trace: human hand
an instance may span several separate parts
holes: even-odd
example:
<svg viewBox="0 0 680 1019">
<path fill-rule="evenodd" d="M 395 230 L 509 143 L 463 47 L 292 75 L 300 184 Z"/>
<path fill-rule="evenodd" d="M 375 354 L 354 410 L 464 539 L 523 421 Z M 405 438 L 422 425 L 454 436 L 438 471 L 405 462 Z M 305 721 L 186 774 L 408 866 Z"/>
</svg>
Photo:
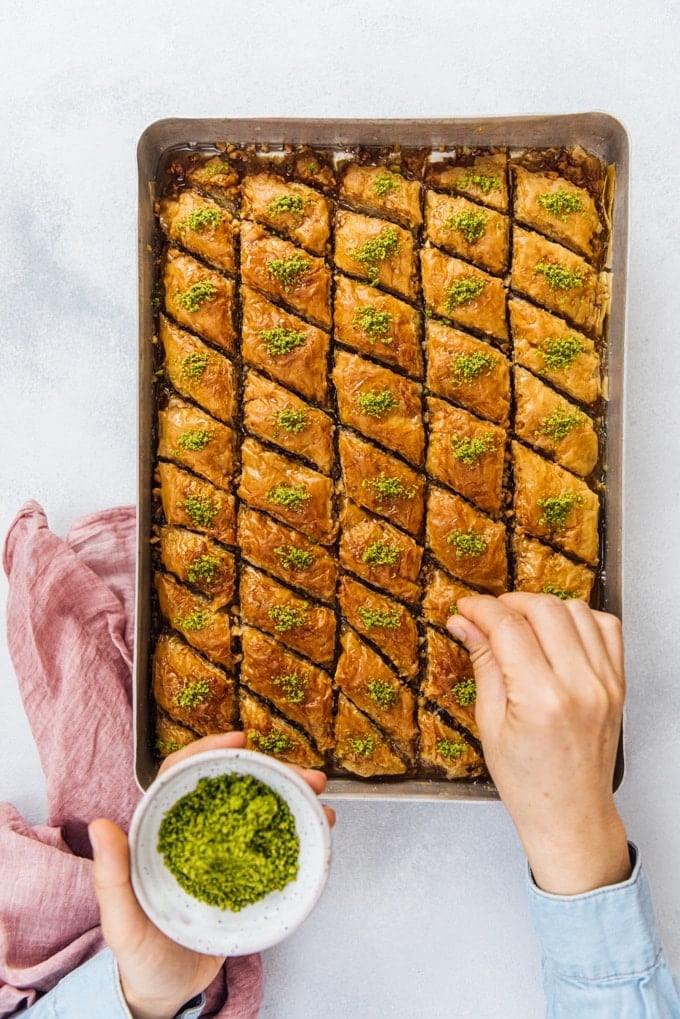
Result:
<svg viewBox="0 0 680 1019">
<path fill-rule="evenodd" d="M 178 945 L 159 930 L 144 913 L 135 896 L 130 881 L 128 841 L 123 831 L 109 819 L 99 819 L 90 823 L 89 830 L 94 853 L 94 885 L 100 909 L 102 932 L 117 961 L 122 991 L 134 1019 L 172 1019 L 186 1002 L 201 992 L 211 983 L 225 961 L 224 957 L 203 955 Z M 202 738 L 171 755 L 163 762 L 160 772 L 194 754 L 209 750 L 245 746 L 245 735 L 239 731 Z M 321 772 L 296 768 L 317 795 L 323 794 L 327 778 Z M 335 819 L 333 808 L 323 807 L 332 826 Z"/>
<path fill-rule="evenodd" d="M 614 804 L 612 785 L 625 693 L 622 632 L 618 618 L 592 610 L 581 600 L 562 601 L 555 596 L 513 592 L 496 598 L 489 596 L 466 597 L 458 600 L 459 614 L 448 619 L 447 627 L 469 650 L 477 683 L 476 719 L 489 771 L 517 829 L 538 886 L 555 894 L 576 894 L 626 879 L 631 872 L 625 829 Z"/>
</svg>

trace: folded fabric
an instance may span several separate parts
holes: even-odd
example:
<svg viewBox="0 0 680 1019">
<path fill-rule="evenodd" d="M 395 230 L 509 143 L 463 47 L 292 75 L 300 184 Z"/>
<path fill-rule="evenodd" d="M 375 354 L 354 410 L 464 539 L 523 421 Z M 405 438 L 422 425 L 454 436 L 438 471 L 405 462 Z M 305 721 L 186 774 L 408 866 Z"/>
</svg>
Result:
<svg viewBox="0 0 680 1019">
<path fill-rule="evenodd" d="M 29 501 L 17 515 L 6 537 L 3 562 L 9 581 L 8 609 L 8 644 L 28 719 L 35 739 L 47 783 L 48 817 L 45 825 L 29 827 L 11 804 L 0 805 L 0 1019 L 30 1004 L 103 947 L 97 905 L 92 886 L 87 824 L 96 817 L 108 816 L 126 830 L 140 794 L 133 777 L 132 706 L 131 683 L 134 608 L 135 508 L 117 508 L 90 515 L 77 522 L 64 542 L 52 533 L 41 506 Z M 208 990 L 204 1015 L 232 1019 L 250 1019 L 259 1013 L 262 990 L 261 959 L 256 955 L 229 960 Z"/>
</svg>

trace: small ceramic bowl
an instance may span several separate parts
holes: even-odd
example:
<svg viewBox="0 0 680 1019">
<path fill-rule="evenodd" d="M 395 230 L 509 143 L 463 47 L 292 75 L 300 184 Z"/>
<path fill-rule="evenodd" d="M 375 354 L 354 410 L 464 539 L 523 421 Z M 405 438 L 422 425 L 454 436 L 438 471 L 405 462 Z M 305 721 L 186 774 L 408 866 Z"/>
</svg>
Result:
<svg viewBox="0 0 680 1019">
<path fill-rule="evenodd" d="M 137 899 L 147 915 L 160 930 L 181 945 L 205 954 L 237 956 L 264 950 L 285 939 L 303 922 L 318 901 L 328 877 L 331 855 L 330 826 L 316 795 L 293 769 L 263 754 L 243 749 L 228 748 L 199 753 L 166 770 L 144 794 L 133 816 L 129 836 L 131 851 L 131 880 Z M 216 777 L 227 773 L 248 774 L 262 781 L 283 798 L 294 816 L 300 844 L 298 875 L 281 891 L 272 892 L 258 902 L 234 912 L 203 903 L 184 891 L 166 866 L 157 848 L 159 828 L 164 816 L 177 800 L 194 790 L 199 779 Z"/>
</svg>

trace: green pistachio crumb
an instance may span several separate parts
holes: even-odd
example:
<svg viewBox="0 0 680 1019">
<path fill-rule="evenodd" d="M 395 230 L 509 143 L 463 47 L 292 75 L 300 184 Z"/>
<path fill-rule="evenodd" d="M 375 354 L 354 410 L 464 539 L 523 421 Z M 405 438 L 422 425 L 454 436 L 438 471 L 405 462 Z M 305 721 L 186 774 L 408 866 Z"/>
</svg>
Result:
<svg viewBox="0 0 680 1019">
<path fill-rule="evenodd" d="M 389 681 L 372 678 L 368 680 L 367 685 L 368 696 L 380 707 L 385 710 L 394 707 L 397 702 L 398 696 L 398 692 L 394 685 Z"/>
<path fill-rule="evenodd" d="M 200 451 L 209 443 L 212 436 L 212 433 L 204 429 L 192 429 L 184 432 L 177 438 L 177 443 L 180 448 L 185 451 Z"/>
<path fill-rule="evenodd" d="M 575 589 L 568 589 L 560 588 L 550 583 L 546 583 L 542 589 L 542 593 L 551 594 L 563 600 L 567 600 L 582 597 L 582 592 Z"/>
<path fill-rule="evenodd" d="M 305 698 L 306 688 L 309 678 L 298 673 L 290 673 L 273 678 L 273 683 L 282 688 L 284 695 L 284 701 L 291 704 L 298 704 L 303 702 Z"/>
<path fill-rule="evenodd" d="M 372 285 L 378 284 L 379 279 L 380 263 L 392 257 L 397 253 L 399 246 L 398 233 L 394 227 L 384 227 L 377 236 L 364 242 L 363 244 L 349 252 L 350 256 L 362 265 L 364 270 L 368 274 Z"/>
<path fill-rule="evenodd" d="M 448 611 L 449 615 L 455 615 L 459 614 L 459 610 L 456 603 L 452 602 L 449 606 L 449 607 Z"/>
<path fill-rule="evenodd" d="M 417 489 L 415 485 L 408 487 L 404 484 L 402 480 L 396 477 L 389 477 L 382 472 L 375 478 L 362 480 L 362 487 L 372 492 L 377 502 L 381 504 L 386 501 L 393 501 L 400 498 L 411 499 L 415 496 Z"/>
<path fill-rule="evenodd" d="M 223 218 L 222 212 L 218 209 L 205 207 L 200 207 L 193 210 L 183 219 L 177 223 L 177 230 L 181 233 L 187 230 L 191 230 L 197 232 L 201 232 L 209 228 L 214 229 Z"/>
<path fill-rule="evenodd" d="M 456 551 L 456 557 L 459 558 L 468 556 L 476 558 L 482 555 L 486 550 L 488 546 L 487 540 L 472 528 L 466 532 L 454 531 L 447 537 L 447 543 L 453 545 Z"/>
<path fill-rule="evenodd" d="M 379 419 L 386 415 L 398 405 L 398 401 L 389 389 L 382 390 L 369 390 L 359 394 L 357 398 L 357 402 L 362 412 L 367 415 Z"/>
<path fill-rule="evenodd" d="M 552 414 L 541 419 L 537 433 L 542 434 L 556 443 L 562 440 L 573 430 L 581 425 L 584 420 L 584 415 L 576 411 L 572 411 L 566 410 L 562 407 L 557 407 Z"/>
<path fill-rule="evenodd" d="M 285 633 L 292 629 L 305 625 L 308 621 L 308 616 L 307 611 L 309 607 L 308 603 L 304 602 L 300 606 L 280 605 L 271 606 L 268 611 L 269 618 L 274 622 L 274 629 L 278 632 Z"/>
<path fill-rule="evenodd" d="M 211 690 L 210 680 L 206 678 L 192 680 L 191 677 L 185 677 L 181 686 L 175 694 L 173 698 L 173 702 L 177 707 L 188 708 L 198 707 L 210 698 Z"/>
<path fill-rule="evenodd" d="M 267 208 L 267 215 L 273 218 L 286 213 L 292 213 L 301 216 L 304 212 L 304 204 L 302 198 L 296 194 L 282 194 L 270 202 Z"/>
<path fill-rule="evenodd" d="M 548 192 L 537 195 L 536 200 L 538 204 L 548 212 L 554 215 L 563 222 L 567 222 L 570 213 L 583 211 L 583 204 L 581 196 L 577 193 L 573 192 L 568 192 L 560 188 L 555 192 L 550 193 Z"/>
<path fill-rule="evenodd" d="M 452 688 L 452 693 L 454 698 L 460 706 L 470 706 L 476 702 L 476 683 L 474 677 L 467 677 L 454 684 Z"/>
<path fill-rule="evenodd" d="M 448 312 L 452 312 L 456 308 L 467 304 L 479 296 L 483 291 L 486 285 L 486 280 L 480 277 L 476 277 L 470 273 L 470 275 L 456 279 L 452 285 L 446 289 L 446 298 L 445 307 Z"/>
<path fill-rule="evenodd" d="M 177 294 L 177 300 L 188 312 L 197 312 L 206 301 L 212 301 L 218 293 L 218 289 L 216 285 L 212 280 L 204 279 L 193 284 L 186 290 Z"/>
<path fill-rule="evenodd" d="M 395 545 L 390 545 L 380 541 L 376 541 L 366 546 L 362 555 L 362 561 L 370 566 L 388 565 L 392 566 L 396 565 L 401 554 L 401 549 Z"/>
<path fill-rule="evenodd" d="M 377 743 L 372 735 L 368 734 L 361 737 L 347 737 L 347 743 L 352 753 L 356 756 L 364 757 L 368 758 L 372 755 L 377 747 Z"/>
<path fill-rule="evenodd" d="M 483 173 L 477 172 L 473 169 L 467 169 L 458 182 L 458 187 L 463 188 L 468 188 L 473 187 L 486 195 L 495 190 L 500 190 L 500 177 L 497 175 L 488 175 Z"/>
<path fill-rule="evenodd" d="M 567 491 L 558 496 L 541 498 L 536 500 L 537 505 L 543 510 L 543 514 L 539 521 L 539 525 L 548 527 L 554 530 L 564 530 L 567 519 L 574 508 L 583 503 L 583 496 Z"/>
<path fill-rule="evenodd" d="M 276 755 L 286 752 L 298 744 L 294 740 L 281 730 L 272 729 L 267 733 L 261 733 L 254 730 L 249 731 L 248 736 L 251 742 L 255 744 L 259 750 L 265 753 Z"/>
<path fill-rule="evenodd" d="M 373 182 L 374 192 L 379 197 L 383 197 L 397 190 L 400 185 L 399 179 L 387 171 L 384 171 L 376 176 Z"/>
<path fill-rule="evenodd" d="M 174 623 L 178 628 L 191 632 L 204 630 L 210 624 L 212 617 L 212 613 L 207 610 L 197 610 L 184 617 L 179 617 L 175 618 Z"/>
<path fill-rule="evenodd" d="M 476 467 L 480 459 L 487 454 L 495 451 L 496 447 L 493 433 L 489 432 L 482 436 L 452 435 L 451 440 L 451 446 L 454 458 L 472 468 Z"/>
<path fill-rule="evenodd" d="M 307 167 L 307 171 L 310 175 L 314 176 L 318 174 L 320 170 L 318 163 L 311 161 Z"/>
<path fill-rule="evenodd" d="M 281 506 L 294 512 L 301 512 L 305 503 L 312 497 L 303 484 L 295 485 L 278 484 L 270 488 L 267 492 L 265 498 L 273 504 Z"/>
<path fill-rule="evenodd" d="M 182 504 L 180 504 L 192 522 L 197 526 L 208 528 L 212 527 L 213 521 L 220 508 L 220 507 L 211 497 L 202 495 L 188 495 Z"/>
<path fill-rule="evenodd" d="M 354 314 L 352 322 L 353 327 L 359 329 L 368 334 L 370 341 L 374 343 L 378 340 L 386 345 L 392 345 L 393 339 L 389 334 L 392 317 L 391 313 L 387 311 L 380 311 L 373 305 L 365 305 L 357 308 Z"/>
<path fill-rule="evenodd" d="M 468 210 L 457 214 L 450 214 L 444 223 L 444 228 L 450 230 L 462 233 L 468 243 L 472 244 L 479 240 L 486 233 L 487 221 L 488 217 L 485 213 Z"/>
<path fill-rule="evenodd" d="M 185 355 L 181 362 L 180 369 L 180 377 L 185 380 L 190 379 L 198 379 L 202 377 L 209 362 L 209 355 L 195 352 Z"/>
<path fill-rule="evenodd" d="M 221 174 L 230 172 L 230 168 L 222 162 L 206 163 L 201 169 L 201 173 L 209 179 Z"/>
<path fill-rule="evenodd" d="M 281 430 L 291 434 L 298 434 L 304 431 L 308 423 L 308 414 L 306 410 L 302 409 L 295 409 L 285 408 L 274 413 L 274 436 L 277 438 Z"/>
<path fill-rule="evenodd" d="M 546 338 L 539 348 L 544 360 L 545 370 L 555 371 L 569 368 L 573 363 L 578 355 L 584 352 L 586 348 L 579 338 L 571 334 L 563 337 Z"/>
<path fill-rule="evenodd" d="M 290 570 L 305 571 L 311 567 L 315 559 L 314 555 L 309 551 L 295 547 L 291 545 L 283 545 L 275 548 L 274 551 L 284 569 Z"/>
<path fill-rule="evenodd" d="M 196 557 L 188 567 L 187 572 L 187 578 L 192 583 L 199 583 L 202 581 L 208 584 L 214 583 L 220 573 L 221 564 L 219 559 L 215 555 L 205 554 Z"/>
<path fill-rule="evenodd" d="M 439 739 L 436 744 L 436 750 L 441 756 L 450 761 L 454 761 L 461 757 L 468 748 L 466 743 L 462 741 L 458 741 L 450 739 Z"/>
<path fill-rule="evenodd" d="M 167 756 L 178 751 L 183 745 L 176 741 L 170 741 L 159 739 L 156 742 L 156 750 L 163 756 Z"/>
<path fill-rule="evenodd" d="M 266 264 L 268 273 L 279 282 L 286 293 L 301 283 L 311 268 L 310 261 L 300 254 L 296 253 L 286 259 L 269 259 Z"/>
<path fill-rule="evenodd" d="M 482 373 L 490 375 L 498 361 L 497 357 L 482 351 L 477 351 L 466 354 L 455 354 L 449 365 L 451 381 L 455 387 L 474 381 Z"/>
<path fill-rule="evenodd" d="M 385 610 L 373 609 L 363 606 L 358 608 L 358 614 L 363 624 L 367 628 L 397 629 L 401 624 L 401 612 L 397 609 L 389 609 Z"/>
<path fill-rule="evenodd" d="M 572 270 L 567 267 L 558 263 L 538 262 L 534 270 L 534 275 L 542 275 L 548 286 L 553 290 L 569 290 L 582 288 L 584 284 L 584 276 L 582 270 L 578 267 Z"/>
<path fill-rule="evenodd" d="M 281 326 L 270 329 L 262 329 L 259 334 L 265 345 L 267 353 L 271 356 L 281 356 L 289 353 L 306 342 L 306 336 L 302 332 Z"/>
</svg>

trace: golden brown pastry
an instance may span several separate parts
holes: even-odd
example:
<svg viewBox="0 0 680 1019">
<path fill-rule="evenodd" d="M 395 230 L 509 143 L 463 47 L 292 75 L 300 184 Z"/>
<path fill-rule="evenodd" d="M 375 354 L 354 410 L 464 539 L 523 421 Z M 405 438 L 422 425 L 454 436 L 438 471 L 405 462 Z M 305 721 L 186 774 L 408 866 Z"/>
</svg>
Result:
<svg viewBox="0 0 680 1019">
<path fill-rule="evenodd" d="M 385 737 L 369 718 L 365 715 L 341 693 L 338 699 L 338 705 L 335 723 L 335 758 L 339 767 L 365 778 L 383 775 L 398 775 L 406 772 L 406 764 L 390 747 Z"/>
<path fill-rule="evenodd" d="M 426 326 L 426 334 L 428 358 L 427 384 L 433 392 L 467 408 L 479 416 L 504 426 L 508 425 L 510 402 L 510 379 L 509 362 L 501 352 L 489 344 L 455 328 L 430 320 Z"/>
<path fill-rule="evenodd" d="M 421 707 L 418 712 L 418 723 L 420 734 L 420 760 L 424 766 L 443 773 L 447 779 L 473 778 L 485 775 L 486 771 L 482 756 L 466 739 L 460 731 L 447 724 L 436 714 Z"/>
<path fill-rule="evenodd" d="M 515 589 L 534 592 L 552 594 L 564 600 L 578 598 L 589 601 L 594 581 L 594 571 L 587 566 L 575 563 L 548 546 L 517 531 L 513 538 L 513 544 L 515 563 Z"/>
<path fill-rule="evenodd" d="M 235 435 L 232 429 L 219 422 L 195 406 L 175 397 L 170 397 L 167 403 L 158 413 L 158 457 L 170 459 L 204 477 L 219 487 L 230 489 L 233 480 Z"/>
<path fill-rule="evenodd" d="M 308 738 L 302 731 L 274 713 L 242 686 L 239 695 L 239 709 L 241 721 L 246 738 L 246 748 L 267 754 L 289 764 L 307 768 L 318 768 L 324 765 L 324 758 L 313 746 Z"/>
<path fill-rule="evenodd" d="M 339 588 L 339 601 L 343 617 L 364 637 L 369 639 L 392 662 L 399 673 L 408 679 L 414 677 L 418 670 L 418 636 L 414 616 L 406 608 L 389 597 L 379 594 L 348 576 L 342 576 Z"/>
<path fill-rule="evenodd" d="M 262 513 L 241 505 L 238 514 L 238 544 L 242 556 L 254 565 L 326 602 L 334 601 L 338 568 L 336 558 L 320 544 L 297 531 Z"/>
<path fill-rule="evenodd" d="M 491 519 L 475 509 L 460 497 L 433 486 L 429 492 L 427 508 L 427 544 L 440 563 L 455 577 L 470 585 L 498 594 L 508 589 L 508 573 L 506 549 L 506 529 L 504 525 Z"/>
<path fill-rule="evenodd" d="M 393 223 L 340 209 L 336 215 L 334 235 L 334 254 L 335 264 L 340 270 L 363 279 L 373 286 L 382 286 L 412 301 L 417 298 L 419 290 L 415 254 L 415 241 L 410 232 Z"/>
<path fill-rule="evenodd" d="M 330 232 L 328 200 L 313 189 L 297 182 L 290 182 L 272 173 L 263 172 L 247 176 L 243 185 L 243 195 L 242 214 L 245 219 L 253 219 L 282 234 L 290 240 L 317 255 L 324 255 Z"/>
<path fill-rule="evenodd" d="M 293 159 L 293 171 L 296 177 L 309 184 L 327 190 L 333 187 L 337 181 L 333 165 L 333 154 L 318 151 L 302 146 Z"/>
<path fill-rule="evenodd" d="M 408 467 L 400 461 L 348 432 L 342 431 L 339 436 L 339 449 L 344 487 L 347 495 L 355 502 L 390 520 L 413 535 L 417 535 L 421 528 L 424 510 L 425 476 Z"/>
<path fill-rule="evenodd" d="M 404 302 L 369 285 L 338 275 L 335 279 L 334 312 L 334 333 L 337 340 L 373 358 L 401 369 L 414 378 L 422 378 L 423 364 L 420 340 L 420 317 L 417 311 Z"/>
<path fill-rule="evenodd" d="M 508 339 L 506 319 L 506 294 L 503 281 L 466 262 L 445 254 L 438 249 L 428 245 L 421 249 L 422 284 L 426 308 L 430 312 L 453 321 L 459 325 L 470 327 L 503 341 Z"/>
<path fill-rule="evenodd" d="M 324 473 L 330 473 L 334 460 L 333 441 L 333 421 L 327 414 L 302 400 L 288 390 L 254 371 L 246 371 L 243 392 L 243 423 L 246 430 L 261 438 L 281 447 L 288 452 L 308 458 Z"/>
<path fill-rule="evenodd" d="M 597 565 L 599 545 L 599 501 L 597 495 L 580 479 L 557 465 L 530 451 L 516 441 L 512 443 L 515 482 L 514 507 L 517 524 L 532 536 L 546 539 L 564 551 L 592 565 Z"/>
<path fill-rule="evenodd" d="M 156 702 L 171 718 L 201 735 L 230 731 L 234 728 L 236 717 L 236 701 L 234 679 L 219 668 L 205 659 L 175 635 L 162 634 L 156 644 L 153 663 L 153 691 Z"/>
<path fill-rule="evenodd" d="M 171 246 L 165 254 L 163 281 L 165 300 L 165 310 L 180 324 L 203 336 L 231 353 L 234 349 L 236 336 L 233 318 L 234 312 L 235 288 L 233 280 L 207 267 L 192 257 Z"/>
<path fill-rule="evenodd" d="M 331 728 L 332 724 L 333 695 L 330 677 L 326 672 L 291 653 L 277 641 L 255 629 L 244 626 L 241 639 L 243 656 L 240 675 L 242 683 L 261 697 L 270 701 L 285 716 L 306 730 L 318 748 L 323 752 L 333 745 Z"/>
<path fill-rule="evenodd" d="M 241 614 L 244 622 L 268 633 L 284 644 L 322 666 L 331 664 L 333 660 L 336 622 L 334 613 L 328 608 L 310 601 L 251 567 L 247 566 L 241 570 L 240 592 Z"/>
<path fill-rule="evenodd" d="M 191 585 L 211 598 L 212 606 L 217 607 L 229 604 L 234 596 L 236 576 L 236 568 L 234 555 L 204 535 L 183 528 L 172 526 L 165 526 L 160 529 L 161 560 L 166 570 L 176 576 L 182 582 Z"/>
<path fill-rule="evenodd" d="M 394 220 L 411 229 L 417 229 L 422 221 L 420 206 L 420 185 L 418 181 L 407 179 L 396 170 L 383 166 L 365 166 L 350 162 L 341 179 L 339 191 L 340 199 L 359 210 Z"/>
<path fill-rule="evenodd" d="M 339 350 L 336 354 L 332 376 L 336 392 L 340 420 L 375 441 L 399 453 L 417 466 L 422 466 L 425 440 L 421 394 L 421 387 L 416 383 L 402 377 L 386 368 L 372 364 L 359 356 Z"/>
<path fill-rule="evenodd" d="M 603 229 L 593 198 L 588 192 L 554 173 L 534 173 L 519 165 L 514 165 L 513 170 L 515 179 L 514 200 L 514 211 L 516 219 L 525 224 L 593 260 L 599 255 L 602 246 L 601 237 Z"/>
<path fill-rule="evenodd" d="M 426 168 L 426 182 L 433 187 L 466 195 L 473 200 L 503 212 L 508 210 L 507 164 L 508 160 L 506 152 L 485 152 L 476 154 L 466 153 L 458 164 L 449 160 L 432 161 Z"/>
<path fill-rule="evenodd" d="M 161 227 L 169 240 L 216 267 L 234 275 L 236 271 L 235 241 L 238 231 L 238 222 L 225 208 L 194 190 L 187 189 L 174 198 L 162 199 L 158 206 L 158 213 Z"/>
<path fill-rule="evenodd" d="M 160 462 L 157 468 L 160 484 L 160 494 L 163 511 L 167 523 L 174 524 L 202 532 L 223 543 L 234 545 L 236 540 L 235 497 L 170 463 Z"/>
<path fill-rule="evenodd" d="M 171 323 L 165 316 L 161 315 L 159 333 L 164 352 L 163 372 L 168 381 L 178 393 L 193 400 L 216 418 L 230 424 L 234 419 L 236 403 L 236 386 L 233 362 L 215 351 L 194 336 Z"/>
<path fill-rule="evenodd" d="M 423 615 L 427 621 L 444 628 L 449 617 L 457 613 L 457 602 L 459 598 L 476 594 L 477 592 L 451 577 L 442 570 L 435 567 L 429 567 L 423 580 L 424 597 L 422 603 Z"/>
<path fill-rule="evenodd" d="M 518 437 L 554 460 L 562 466 L 584 477 L 591 473 L 595 466 L 598 456 L 598 439 L 592 419 L 576 406 L 560 396 L 536 377 L 521 367 L 516 367 L 514 371 L 515 411 L 515 431 Z"/>
<path fill-rule="evenodd" d="M 385 521 L 373 517 L 347 499 L 343 506 L 340 519 L 341 534 L 338 555 L 341 566 L 400 599 L 412 602 L 416 601 L 420 592 L 418 580 L 423 550 L 414 540 Z"/>
<path fill-rule="evenodd" d="M 476 686 L 472 664 L 467 651 L 456 643 L 452 638 L 428 626 L 427 631 L 427 662 L 424 681 L 421 687 L 421 691 L 424 697 L 446 711 L 453 719 L 476 737 L 479 735 L 475 718 Z"/>
<path fill-rule="evenodd" d="M 427 398 L 429 436 L 427 458 L 427 471 L 433 477 L 445 483 L 483 509 L 493 513 L 501 508 L 503 496 L 502 484 L 505 459 L 506 435 L 505 430 L 434 397 Z"/>
<path fill-rule="evenodd" d="M 451 197 L 428 189 L 426 193 L 426 231 L 429 241 L 451 253 L 477 265 L 496 275 L 502 274 L 507 269 L 509 254 L 509 218 L 493 210 L 482 207 L 461 196 Z"/>
<path fill-rule="evenodd" d="M 204 596 L 191 591 L 168 574 L 156 573 L 155 582 L 161 614 L 168 623 L 183 636 L 186 641 L 213 661 L 229 668 L 233 663 L 229 617 L 224 610 L 215 609 L 210 600 Z"/>
<path fill-rule="evenodd" d="M 359 638 L 353 630 L 347 629 L 342 635 L 342 652 L 338 661 L 335 676 L 336 684 L 345 696 L 373 720 L 378 727 L 387 733 L 403 755 L 412 760 L 414 752 L 415 722 L 415 698 L 412 692 L 373 650 Z"/>
<path fill-rule="evenodd" d="M 242 310 L 241 349 L 245 360 L 303 396 L 325 406 L 327 399 L 327 357 L 331 338 L 320 329 L 285 311 L 248 287 L 241 287 Z"/>
<path fill-rule="evenodd" d="M 308 536 L 324 544 L 331 544 L 337 532 L 337 524 L 333 518 L 333 483 L 331 479 L 286 457 L 268 450 L 254 439 L 248 438 L 242 442 L 242 468 L 241 483 L 238 489 L 239 497 L 252 507 L 264 510 Z"/>
<path fill-rule="evenodd" d="M 288 241 L 278 237 L 256 224 L 246 221 L 241 226 L 241 275 L 244 283 L 285 304 L 304 318 L 323 327 L 329 327 L 331 323 L 330 296 L 330 272 L 323 259 L 310 254 Z"/>
<path fill-rule="evenodd" d="M 160 757 L 164 758 L 198 739 L 198 734 L 174 721 L 157 707 L 155 723 L 155 749 Z"/>
</svg>

